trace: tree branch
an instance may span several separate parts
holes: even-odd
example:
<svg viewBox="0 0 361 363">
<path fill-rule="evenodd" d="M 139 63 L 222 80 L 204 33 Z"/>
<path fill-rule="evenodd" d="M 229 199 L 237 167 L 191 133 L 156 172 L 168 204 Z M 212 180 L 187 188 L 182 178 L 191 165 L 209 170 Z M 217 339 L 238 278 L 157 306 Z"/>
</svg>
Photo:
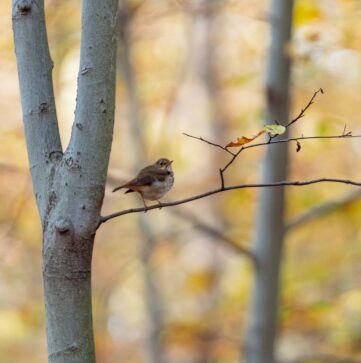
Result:
<svg viewBox="0 0 361 363">
<path fill-rule="evenodd" d="M 234 185 L 222 188 L 218 188 L 213 190 L 190 197 L 176 201 L 163 203 L 161 206 L 158 204 L 147 207 L 133 208 L 117 212 L 104 216 L 100 217 L 97 228 L 102 224 L 109 220 L 123 215 L 144 212 L 155 209 L 159 209 L 178 205 L 186 203 L 207 197 L 211 195 L 217 194 L 221 192 L 239 189 L 254 188 L 279 187 L 280 186 L 303 186 L 325 182 L 346 184 L 351 185 L 357 186 L 361 186 L 361 182 L 354 181 L 345 179 L 333 178 L 321 178 L 317 179 L 314 179 L 302 181 L 281 181 L 272 183 L 258 184 L 244 184 Z"/>
<path fill-rule="evenodd" d="M 19 77 L 23 118 L 30 166 L 37 204 L 43 218 L 47 201 L 47 189 L 48 177 L 52 170 L 52 166 L 62 158 L 62 151 L 55 106 L 52 79 L 53 64 L 50 56 L 46 31 L 43 0 L 12 0 L 12 17 L 16 55 Z"/>
<path fill-rule="evenodd" d="M 343 131 L 342 135 L 319 136 L 311 136 L 305 137 L 305 136 L 275 140 L 272 138 L 265 142 L 257 143 L 240 147 L 240 149 L 235 153 L 231 152 L 228 148 L 224 147 L 221 145 L 205 139 L 202 137 L 198 137 L 184 133 L 182 133 L 186 136 L 199 140 L 215 147 L 220 148 L 225 151 L 232 155 L 231 159 L 226 163 L 224 167 L 219 169 L 221 184 L 221 189 L 224 189 L 225 182 L 224 181 L 224 173 L 231 165 L 239 155 L 239 154 L 245 150 L 256 147 L 274 145 L 272 144 L 277 144 L 293 142 L 297 142 L 297 149 L 298 151 L 301 147 L 300 141 L 306 140 L 323 139 L 332 139 L 355 138 L 361 138 L 361 135 L 354 135 L 350 132 L 346 133 Z M 307 108 L 303 109 L 306 110 Z"/>
<path fill-rule="evenodd" d="M 286 228 L 287 232 L 289 232 L 298 227 L 310 221 L 323 216 L 326 214 L 331 212 L 339 208 L 341 208 L 348 204 L 358 201 L 361 197 L 361 188 L 356 190 L 352 191 L 343 196 L 338 199 L 326 202 L 318 205 L 304 212 L 292 219 L 286 224 Z"/>
<path fill-rule="evenodd" d="M 78 182 L 79 178 L 78 174 L 87 175 L 91 185 L 104 186 L 108 164 L 113 133 L 115 100 L 115 67 L 117 45 L 116 38 L 117 14 L 118 0 L 93 0 L 83 2 L 82 13 L 82 27 L 80 65 L 78 80 L 77 101 L 75 115 L 70 142 L 64 156 L 64 161 L 70 171 L 78 171 L 74 177 L 74 183 Z"/>
<path fill-rule="evenodd" d="M 313 104 L 316 97 L 318 93 L 324 94 L 324 92 L 322 88 L 319 88 L 313 95 L 308 103 L 301 111 L 298 115 L 297 117 L 296 117 L 288 123 L 285 127 L 287 128 L 289 127 L 303 117 L 304 117 L 305 113 L 309 107 Z"/>
<path fill-rule="evenodd" d="M 235 153 L 229 150 L 228 146 L 223 146 L 214 142 L 207 140 L 202 137 L 198 137 L 185 133 L 183 133 L 185 136 L 197 139 L 210 145 L 219 148 L 228 153 L 232 155 L 231 159 L 229 161 L 223 168 L 219 169 L 221 185 L 221 188 L 224 189 L 225 182 L 224 179 L 224 172 L 226 171 L 239 155 L 240 153 L 246 149 L 266 145 L 283 143 L 292 141 L 296 141 L 297 145 L 297 151 L 300 151 L 301 146 L 298 140 L 304 139 L 327 138 L 334 138 L 351 137 L 353 133 L 345 133 L 345 129 L 341 135 L 327 137 L 317 136 L 305 138 L 305 137 L 287 139 L 272 141 L 275 138 L 280 135 L 272 135 L 268 132 L 268 138 L 267 142 L 249 145 L 246 146 L 242 145 L 239 150 Z M 306 106 L 302 109 L 298 116 L 289 122 L 285 127 L 287 129 L 305 115 L 306 110 L 313 104 L 316 97 L 318 93 L 324 93 L 323 89 L 321 88 L 312 94 L 313 95 Z M 278 120 L 274 122 L 278 124 Z"/>
<path fill-rule="evenodd" d="M 218 148 L 220 148 L 233 156 L 236 154 L 234 153 L 228 149 L 228 148 L 216 143 L 212 142 L 201 137 L 197 137 L 186 133 L 182 133 L 186 136 L 192 138 L 197 139 L 208 144 Z"/>
<path fill-rule="evenodd" d="M 256 258 L 251 250 L 237 243 L 233 240 L 224 235 L 224 234 L 215 228 L 204 222 L 200 220 L 197 216 L 192 213 L 180 210 L 176 210 L 172 212 L 179 217 L 192 223 L 195 228 L 199 228 L 200 230 L 217 239 L 223 242 L 227 246 L 229 247 L 237 253 L 242 254 L 249 258 L 253 264 L 254 267 L 257 267 Z"/>
<path fill-rule="evenodd" d="M 225 166 L 223 169 L 226 169 L 231 162 L 233 162 L 234 158 L 238 156 L 240 152 L 250 148 L 265 146 L 276 144 L 285 143 L 296 141 L 310 140 L 321 139 L 333 139 L 356 138 L 361 138 L 361 135 L 353 135 L 349 132 L 347 133 L 343 133 L 339 135 L 319 136 L 304 136 L 282 139 L 269 142 L 265 142 L 257 143 L 241 147 L 238 152 L 234 153 L 230 151 L 226 148 L 221 145 L 217 144 L 205 139 L 202 137 L 198 137 L 183 133 L 185 135 L 192 138 L 197 139 L 206 143 L 220 148 L 226 151 L 232 155 L 231 161 L 227 164 Z"/>
</svg>

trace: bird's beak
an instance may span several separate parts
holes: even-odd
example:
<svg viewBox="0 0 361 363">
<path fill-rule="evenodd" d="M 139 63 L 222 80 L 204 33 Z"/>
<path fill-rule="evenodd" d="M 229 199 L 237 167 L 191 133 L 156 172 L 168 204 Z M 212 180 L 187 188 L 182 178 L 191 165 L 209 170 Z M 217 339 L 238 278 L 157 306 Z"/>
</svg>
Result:
<svg viewBox="0 0 361 363">
<path fill-rule="evenodd" d="M 172 160 L 168 163 L 171 164 L 172 164 L 174 160 Z"/>
</svg>

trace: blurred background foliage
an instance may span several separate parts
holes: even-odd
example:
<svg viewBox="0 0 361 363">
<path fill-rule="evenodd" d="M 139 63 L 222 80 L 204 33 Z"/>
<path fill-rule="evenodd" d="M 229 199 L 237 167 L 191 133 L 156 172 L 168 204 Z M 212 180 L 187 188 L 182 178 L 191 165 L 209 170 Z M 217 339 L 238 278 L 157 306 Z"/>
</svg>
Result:
<svg viewBox="0 0 361 363">
<path fill-rule="evenodd" d="M 181 134 L 185 132 L 225 144 L 239 136 L 255 134 L 264 124 L 264 80 L 267 49 L 269 42 L 268 1 L 129 0 L 121 5 L 116 120 L 104 214 L 142 204 L 137 195 L 111 194 L 112 188 L 132 175 L 134 170 L 163 156 L 175 160 L 176 185 L 167 199 L 174 200 L 208 190 L 218 185 L 218 170 L 227 160 L 227 154 Z M 197 219 L 222 232 L 223 237 L 247 247 L 252 235 L 257 190 L 240 190 L 198 201 L 179 207 L 183 216 L 170 209 L 150 212 L 144 217 L 151 228 L 152 245 L 145 258 L 138 218 L 132 214 L 110 221 L 101 227 L 96 240 L 93 267 L 93 306 L 98 362 L 148 362 L 147 344 L 155 333 L 146 305 L 150 287 L 145 277 L 151 272 L 160 320 L 156 332 L 165 362 L 236 362 L 242 359 L 242 333 L 247 320 L 248 301 L 253 275 L 250 261 L 213 234 L 197 227 Z M 357 197 L 330 212 L 289 228 L 283 269 L 278 350 L 282 362 L 291 362 L 310 354 L 361 359 L 361 203 Z M 11 3 L 0 8 L 0 106 L 1 110 L 0 143 L 0 362 L 19 363 L 31 360 L 40 363 L 47 362 L 41 270 L 41 229 L 32 193 L 24 139 L 11 25 Z M 297 114 L 319 86 L 326 90 L 292 131 L 294 136 L 341 134 L 344 128 L 360 134 L 361 95 L 361 2 L 357 0 L 296 0 L 293 41 L 287 50 L 293 59 L 293 114 Z M 48 0 L 46 4 L 49 43 L 54 64 L 54 81 L 58 114 L 64 146 L 69 140 L 76 95 L 80 33 L 80 2 L 65 0 Z M 290 180 L 324 177 L 360 178 L 361 145 L 359 139 L 305 141 L 299 154 L 291 144 Z M 318 204 L 339 199 L 351 191 L 351 186 L 321 184 L 287 190 L 287 217 L 291 221 Z M 256 148 L 244 153 L 226 174 L 228 183 L 256 182 L 264 149 Z"/>
</svg>

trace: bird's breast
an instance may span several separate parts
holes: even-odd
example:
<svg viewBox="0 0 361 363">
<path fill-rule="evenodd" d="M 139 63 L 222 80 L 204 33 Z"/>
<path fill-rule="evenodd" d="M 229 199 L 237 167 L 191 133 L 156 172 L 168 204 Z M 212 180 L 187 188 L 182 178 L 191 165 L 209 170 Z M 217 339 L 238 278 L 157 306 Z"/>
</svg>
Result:
<svg viewBox="0 0 361 363">
<path fill-rule="evenodd" d="M 150 185 L 145 186 L 142 190 L 142 194 L 145 199 L 152 200 L 158 200 L 164 196 L 172 187 L 174 183 L 174 177 L 173 173 L 172 173 L 168 175 L 162 180 L 155 179 Z"/>
</svg>

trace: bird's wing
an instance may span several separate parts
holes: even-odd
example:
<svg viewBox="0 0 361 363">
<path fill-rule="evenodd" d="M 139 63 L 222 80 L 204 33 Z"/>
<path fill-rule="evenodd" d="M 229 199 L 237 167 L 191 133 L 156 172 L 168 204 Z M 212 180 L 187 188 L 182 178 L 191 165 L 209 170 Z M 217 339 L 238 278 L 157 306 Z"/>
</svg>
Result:
<svg viewBox="0 0 361 363">
<path fill-rule="evenodd" d="M 134 179 L 128 183 L 127 184 L 128 187 L 135 186 L 143 186 L 152 184 L 155 180 L 155 179 L 153 176 L 145 174 L 146 175 L 142 174 L 144 175 L 139 175 Z"/>
<path fill-rule="evenodd" d="M 123 188 L 129 188 L 131 189 L 135 187 L 150 185 L 154 182 L 157 181 L 163 182 L 167 176 L 171 174 L 171 172 L 163 169 L 161 169 L 152 165 L 151 165 L 142 169 L 137 176 L 137 177 L 126 183 L 114 189 L 113 192 Z"/>
<path fill-rule="evenodd" d="M 151 183 L 155 181 L 155 178 L 149 175 L 140 175 L 130 181 L 120 186 L 115 188 L 113 191 L 114 192 L 120 189 L 125 188 L 129 188 L 131 189 L 132 187 L 143 186 L 153 184 Z"/>
<path fill-rule="evenodd" d="M 169 175 L 169 171 L 167 170 L 165 170 L 153 165 L 150 165 L 140 170 L 140 171 L 137 177 L 144 175 L 150 175 L 148 174 L 155 175 Z"/>
</svg>

